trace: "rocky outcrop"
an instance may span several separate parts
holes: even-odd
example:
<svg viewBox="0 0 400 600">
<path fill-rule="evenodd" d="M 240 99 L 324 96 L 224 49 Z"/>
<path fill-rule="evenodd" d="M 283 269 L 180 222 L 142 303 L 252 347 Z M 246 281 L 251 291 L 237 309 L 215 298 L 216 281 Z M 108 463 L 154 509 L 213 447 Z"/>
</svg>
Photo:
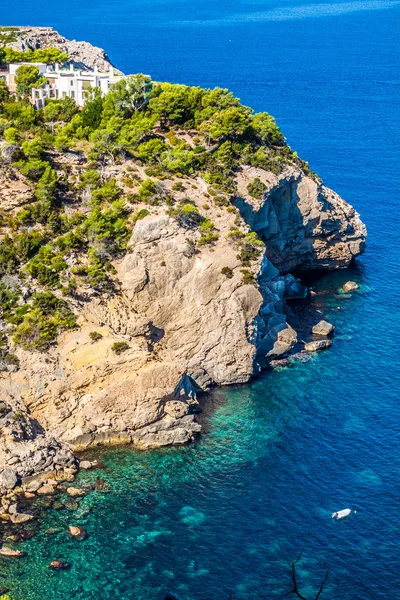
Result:
<svg viewBox="0 0 400 600">
<path fill-rule="evenodd" d="M 210 199 L 209 186 L 200 176 L 185 180 L 186 192 L 181 177 L 161 182 L 179 204 L 186 197 L 211 219 L 218 238 L 212 245 L 199 245 L 200 228 L 185 226 L 172 217 L 166 206 L 151 206 L 151 213 L 136 222 L 125 257 L 112 260 L 116 275 L 115 293 L 99 295 L 94 289 L 85 289 L 69 300 L 78 318 L 78 327 L 63 334 L 47 353 L 11 348 L 16 360 L 0 366 L 0 493 L 11 493 L 22 484 L 26 494 L 52 495 L 63 472 L 63 481 L 73 481 L 78 461 L 71 452 L 99 444 L 132 443 L 141 448 L 183 444 L 195 439 L 201 429 L 194 416 L 198 410 L 197 393 L 212 386 L 245 383 L 272 360 L 283 358 L 297 349 L 300 340 L 290 320 L 289 300 L 307 297 L 307 290 L 292 272 L 345 268 L 364 250 L 366 231 L 357 213 L 337 194 L 298 168 L 288 166 L 280 175 L 245 165 L 237 174 L 237 197 L 218 205 Z M 57 47 L 69 54 L 74 67 L 107 70 L 112 66 L 104 52 L 85 42 L 69 41 L 50 28 L 25 27 L 18 30 L 14 49 Z M 4 143 L 0 147 L 0 203 L 3 212 L 16 213 L 33 198 L 34 187 L 13 168 L 20 147 Z M 60 174 L 71 174 L 75 186 L 85 166 L 85 158 L 78 151 L 58 155 L 54 150 L 51 161 Z M 230 235 L 234 229 L 243 239 L 248 232 L 256 232 L 266 247 L 244 264 L 238 245 Z M 128 162 L 104 167 L 103 177 L 114 177 L 127 198 L 133 190 L 123 188 L 128 172 L 147 176 L 142 166 Z M 248 194 L 249 184 L 257 178 L 264 184 L 265 194 L 258 200 Z M 330 346 L 330 340 L 314 340 L 304 346 L 308 353 Z M 39 473 L 54 476 L 53 483 L 43 485 L 32 479 Z M 314 335 L 325 336 L 328 330 L 320 324 Z M 123 343 L 124 352 L 115 353 L 115 342 Z M 35 291 L 24 287 L 24 297 Z"/>
<path fill-rule="evenodd" d="M 1 400 L 0 405 L 0 495 L 15 488 L 19 484 L 38 472 L 61 472 L 66 467 L 72 467 L 76 465 L 77 461 L 69 447 L 55 440 L 51 434 L 44 431 L 41 425 L 27 413 L 26 409 L 13 407 Z"/>
<path fill-rule="evenodd" d="M 243 226 L 258 233 L 265 243 L 265 250 L 252 267 L 258 282 L 244 281 L 237 248 L 228 235 L 238 217 L 217 207 L 209 207 L 209 214 L 220 235 L 215 245 L 195 248 L 200 234 L 198 229 L 183 227 L 160 208 L 136 223 L 126 256 L 114 263 L 120 287 L 118 294 L 88 297 L 84 302 L 75 299 L 74 311 L 79 315 L 79 329 L 65 333 L 47 354 L 16 350 L 20 367 L 18 373 L 4 372 L 0 386 L 4 400 L 0 439 L 0 482 L 4 489 L 11 488 L 24 478 L 37 471 L 55 471 L 75 464 L 70 448 L 78 450 L 98 444 L 132 443 L 143 448 L 187 443 L 202 429 L 195 419 L 198 404 L 195 395 L 172 395 L 184 372 L 200 388 L 246 382 L 271 360 L 283 358 L 297 347 L 297 333 L 288 322 L 288 300 L 305 297 L 308 290 L 287 270 L 333 269 L 346 267 L 364 248 L 366 231 L 356 212 L 333 192 L 300 171 L 292 169 L 278 176 L 253 168 L 245 168 L 238 175 L 239 194 L 235 201 L 243 218 Z M 257 201 L 247 195 L 247 183 L 258 176 L 267 187 L 264 197 Z M 204 204 L 207 186 L 198 179 L 192 196 L 199 209 Z M 330 341 L 312 341 L 304 349 L 309 352 L 330 346 Z M 113 343 L 123 340 L 128 348 L 121 354 L 113 352 Z M 89 335 L 93 330 L 102 334 L 95 342 Z"/>
<path fill-rule="evenodd" d="M 334 330 L 334 326 L 330 323 L 324 320 L 322 320 L 316 324 L 312 329 L 312 334 L 319 336 L 329 336 L 333 334 Z"/>
<path fill-rule="evenodd" d="M 85 41 L 81 41 L 69 40 L 50 27 L 20 27 L 16 33 L 17 37 L 16 41 L 8 45 L 17 50 L 25 51 L 29 49 L 42 49 L 51 47 L 55 47 L 69 55 L 71 63 L 78 69 L 93 70 L 95 66 L 101 71 L 106 72 L 113 66 L 103 49 L 96 47 Z M 115 72 L 120 72 L 116 68 Z"/>
<path fill-rule="evenodd" d="M 266 256 L 280 272 L 320 270 L 333 270 L 347 267 L 353 259 L 365 250 L 366 229 L 357 212 L 337 194 L 313 178 L 304 176 L 299 170 L 288 168 L 278 177 L 259 169 L 249 168 L 244 170 L 241 180 L 241 189 L 245 191 L 245 184 L 254 177 L 259 177 L 267 188 L 264 197 L 259 201 L 245 196 L 238 198 L 237 203 L 245 220 L 249 223 L 251 229 L 257 232 L 266 244 Z"/>
</svg>

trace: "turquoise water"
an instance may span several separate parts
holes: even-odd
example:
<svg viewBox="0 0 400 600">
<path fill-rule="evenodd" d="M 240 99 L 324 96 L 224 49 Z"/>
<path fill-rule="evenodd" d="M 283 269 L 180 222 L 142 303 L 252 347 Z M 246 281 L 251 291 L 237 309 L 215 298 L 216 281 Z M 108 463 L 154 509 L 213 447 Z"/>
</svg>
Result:
<svg viewBox="0 0 400 600">
<path fill-rule="evenodd" d="M 304 595 L 313 598 L 328 563 L 330 574 L 323 600 L 383 600 L 400 598 L 399 444 L 400 440 L 399 363 L 398 359 L 400 232 L 400 157 L 398 147 L 400 128 L 400 2 L 366 0 L 349 2 L 234 0 L 208 3 L 197 0 L 112 1 L 74 0 L 59 3 L 55 14 L 51 0 L 41 0 L 40 4 L 0 2 L 4 22 L 13 23 L 51 24 L 69 37 L 83 38 L 107 48 L 113 60 L 125 71 L 145 71 L 157 79 L 230 87 L 245 103 L 274 114 L 291 144 L 324 179 L 359 210 L 370 231 L 367 253 L 350 272 L 327 275 L 316 283 L 320 293 L 312 301 L 338 329 L 332 349 L 305 363 L 264 375 L 250 385 L 217 392 L 209 401 L 205 434 L 200 442 L 187 448 L 141 453 L 126 449 L 105 451 L 101 456 L 108 469 L 82 475 L 82 483 L 100 477 L 111 484 L 107 492 L 95 491 L 84 498 L 78 511 L 48 511 L 35 538 L 20 545 L 29 553 L 21 562 L 0 562 L 0 586 L 7 582 L 15 600 L 91 599 L 162 600 L 169 590 L 184 600 L 225 600 L 231 593 L 240 600 L 281 598 L 288 589 L 290 578 L 288 562 L 304 551 L 299 573 Z M 338 297 L 337 288 L 349 278 L 360 282 L 360 290 L 349 299 Z M 68 524 L 84 525 L 90 534 L 86 541 L 72 541 L 64 531 Z M 330 512 L 349 506 L 358 513 L 346 522 L 331 522 Z M 53 557 L 71 561 L 69 572 L 50 573 L 46 567 Z M 45 535 L 47 527 L 61 527 L 55 536 Z"/>
</svg>

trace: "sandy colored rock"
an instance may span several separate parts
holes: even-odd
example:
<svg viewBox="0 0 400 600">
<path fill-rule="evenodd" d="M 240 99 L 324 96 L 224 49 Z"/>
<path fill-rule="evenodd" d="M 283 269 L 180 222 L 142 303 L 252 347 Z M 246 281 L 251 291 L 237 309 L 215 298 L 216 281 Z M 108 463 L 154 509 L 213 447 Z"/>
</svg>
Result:
<svg viewBox="0 0 400 600">
<path fill-rule="evenodd" d="M 330 347 L 332 344 L 331 340 L 320 340 L 318 341 L 313 341 L 306 343 L 304 347 L 305 351 L 309 353 L 318 352 L 326 349 Z"/>
<path fill-rule="evenodd" d="M 82 41 L 68 40 L 50 27 L 31 27 L 19 27 L 17 33 L 18 40 L 8 45 L 17 50 L 25 50 L 29 48 L 33 49 L 55 47 L 69 55 L 72 63 L 75 68 L 88 70 L 93 70 L 94 67 L 98 67 L 100 71 L 108 72 L 111 66 L 109 59 L 103 49 L 94 46 L 88 42 Z"/>
<path fill-rule="evenodd" d="M 83 497 L 86 493 L 85 491 L 79 488 L 73 487 L 68 487 L 66 491 L 66 492 L 70 497 L 74 498 L 79 497 Z"/>
<path fill-rule="evenodd" d="M 276 359 L 285 355 L 291 352 L 297 342 L 297 334 L 295 330 L 289 325 L 285 322 L 285 327 L 278 332 L 276 338 L 273 348 L 269 351 L 267 355 L 269 359 Z"/>
<path fill-rule="evenodd" d="M 20 558 L 26 555 L 26 553 L 18 550 L 13 549 L 3 545 L 1 549 L 0 550 L 0 555 L 9 558 Z"/>
<path fill-rule="evenodd" d="M 36 493 L 40 496 L 53 495 L 55 492 L 55 487 L 49 484 L 44 484 L 38 489 Z"/>
<path fill-rule="evenodd" d="M 92 469 L 92 463 L 89 461 L 80 461 L 79 465 L 80 469 L 87 470 L 88 470 Z"/>
<path fill-rule="evenodd" d="M 83 528 L 79 526 L 69 526 L 69 532 L 71 536 L 72 537 L 78 539 L 85 539 L 87 538 L 87 534 L 84 528 Z"/>
<path fill-rule="evenodd" d="M 333 334 L 335 327 L 330 323 L 324 320 L 321 320 L 320 322 L 313 326 L 312 331 L 313 335 L 324 336 L 329 336 Z"/>
<path fill-rule="evenodd" d="M 150 214 L 136 222 L 125 255 L 112 259 L 117 293 L 99 295 L 87 282 L 79 283 L 79 293 L 68 299 L 77 316 L 78 327 L 62 334 L 46 353 L 15 348 L 20 370 L 14 372 L 0 365 L 0 494 L 38 475 L 72 483 L 79 463 L 72 452 L 99 445 L 134 444 L 141 449 L 188 443 L 199 435 L 201 428 L 194 414 L 198 408 L 196 398 L 174 397 L 173 392 L 184 371 L 204 390 L 216 385 L 246 383 L 270 361 L 293 352 L 298 336 L 288 320 L 287 300 L 306 297 L 305 287 L 289 271 L 342 269 L 364 250 L 366 230 L 357 213 L 337 194 L 296 167 L 286 167 L 278 174 L 245 165 L 235 174 L 238 192 L 231 213 L 210 199 L 208 183 L 198 175 L 190 180 L 190 198 L 202 215 L 205 206 L 219 236 L 213 245 L 199 245 L 200 229 L 182 226 L 168 214 L 165 206 L 151 206 Z M 103 51 L 85 43 L 70 41 L 49 28 L 20 27 L 15 49 L 56 47 L 70 54 L 72 63 L 77 67 L 108 69 L 110 64 Z M 19 174 L 9 161 L 19 149 L 2 146 L 0 175 L 1 208 L 13 215 L 34 196 L 34 185 Z M 229 234 L 237 227 L 243 235 L 254 231 L 267 245 L 249 267 L 250 276 L 244 277 L 239 251 Z M 75 183 L 87 166 L 85 157 L 79 151 L 63 153 L 53 150 L 50 157 L 58 175 L 69 174 Z M 130 166 L 145 178 L 143 166 L 122 158 L 120 163 L 104 165 L 104 178 L 114 177 L 126 197 L 132 192 L 124 183 Z M 264 197 L 256 200 L 248 195 L 248 184 L 258 177 L 265 185 Z M 179 202 L 189 193 L 176 191 L 177 177 L 162 180 L 166 188 Z M 24 301 L 37 291 L 33 280 L 28 280 L 23 292 Z M 128 350 L 118 355 L 112 350 L 115 342 L 126 343 Z M 66 260 L 70 269 L 80 260 L 74 251 Z M 93 330 L 102 335 L 94 344 L 90 334 Z M 25 487 L 27 492 L 35 493 L 39 488 Z M 71 194 L 71 205 L 79 208 Z M 82 470 L 88 461 L 81 461 Z"/>
<path fill-rule="evenodd" d="M 358 290 L 359 286 L 356 282 L 350 281 L 348 281 L 343 285 L 342 290 L 346 293 L 352 292 Z"/>
<path fill-rule="evenodd" d="M 20 524 L 28 522 L 34 519 L 34 516 L 27 514 L 20 513 L 10 514 L 10 519 L 13 524 Z"/>
<path fill-rule="evenodd" d="M 71 564 L 65 561 L 57 560 L 53 560 L 49 565 L 49 569 L 56 571 L 61 571 L 70 569 L 71 565 Z"/>
</svg>

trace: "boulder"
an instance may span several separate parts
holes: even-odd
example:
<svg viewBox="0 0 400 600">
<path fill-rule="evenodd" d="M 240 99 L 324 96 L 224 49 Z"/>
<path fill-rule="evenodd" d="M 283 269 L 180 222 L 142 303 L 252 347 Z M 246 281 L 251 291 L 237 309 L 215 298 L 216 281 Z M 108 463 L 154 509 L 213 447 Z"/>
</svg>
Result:
<svg viewBox="0 0 400 600">
<path fill-rule="evenodd" d="M 315 335 L 324 336 L 326 337 L 332 335 L 334 331 L 334 326 L 330 323 L 324 320 L 321 320 L 320 322 L 315 325 L 312 329 L 312 333 Z"/>
<path fill-rule="evenodd" d="M 1 149 L 1 157 L 5 163 L 10 164 L 19 160 L 23 155 L 23 151 L 22 153 L 21 147 L 16 144 L 10 144 L 4 145 Z"/>
<path fill-rule="evenodd" d="M 81 461 L 79 465 L 80 468 L 84 470 L 90 470 L 93 466 L 91 462 L 89 461 Z"/>
<path fill-rule="evenodd" d="M 79 526 L 69 526 L 69 532 L 71 536 L 72 537 L 76 539 L 86 539 L 87 537 L 87 533 L 84 528 L 83 528 Z"/>
<path fill-rule="evenodd" d="M 305 351 L 310 353 L 312 352 L 316 352 L 321 351 L 328 348 L 333 344 L 330 340 L 320 340 L 318 341 L 313 341 L 306 343 L 304 347 Z"/>
<path fill-rule="evenodd" d="M 12 489 L 14 489 L 17 484 L 18 480 L 18 478 L 17 474 L 14 470 L 7 468 L 0 473 L 0 487 L 11 490 Z"/>
<path fill-rule="evenodd" d="M 57 571 L 68 570 L 71 566 L 71 564 L 65 561 L 57 560 L 53 560 L 49 565 L 49 569 Z"/>
<path fill-rule="evenodd" d="M 29 492 L 35 493 L 40 488 L 42 484 L 39 480 L 33 479 L 32 481 L 28 482 L 25 486 L 26 490 Z"/>
<path fill-rule="evenodd" d="M 352 292 L 358 290 L 359 286 L 356 282 L 352 281 L 348 281 L 343 285 L 342 290 L 346 293 Z"/>
<path fill-rule="evenodd" d="M 10 519 L 13 524 L 20 524 L 28 522 L 34 519 L 34 516 L 27 514 L 20 513 L 10 514 Z"/>
<path fill-rule="evenodd" d="M 55 489 L 52 485 L 48 484 L 44 484 L 37 490 L 37 494 L 40 496 L 43 496 L 52 495 L 55 493 Z"/>
<path fill-rule="evenodd" d="M 66 489 L 68 495 L 73 498 L 80 497 L 84 496 L 86 493 L 84 490 L 74 487 L 68 487 L 67 490 Z"/>
<path fill-rule="evenodd" d="M 18 550 L 13 549 L 3 545 L 1 549 L 0 550 L 0 555 L 9 558 L 18 558 L 22 557 L 26 555 L 26 553 Z"/>
<path fill-rule="evenodd" d="M 289 325 L 285 323 L 286 326 L 277 333 L 276 340 L 272 349 L 268 352 L 267 357 L 270 359 L 274 359 L 279 358 L 289 353 L 293 349 L 297 342 L 297 334 L 295 330 Z"/>
</svg>

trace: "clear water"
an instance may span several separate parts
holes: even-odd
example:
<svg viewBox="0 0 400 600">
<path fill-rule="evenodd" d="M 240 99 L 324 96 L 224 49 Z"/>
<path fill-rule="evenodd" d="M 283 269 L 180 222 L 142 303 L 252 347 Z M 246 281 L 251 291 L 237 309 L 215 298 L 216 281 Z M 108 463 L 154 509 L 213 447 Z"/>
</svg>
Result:
<svg viewBox="0 0 400 600">
<path fill-rule="evenodd" d="M 114 62 L 127 72 L 144 71 L 158 79 L 197 84 L 227 86 L 254 108 L 273 113 L 293 146 L 326 181 L 359 209 L 369 229 L 368 251 L 353 271 L 325 276 L 317 285 L 324 293 L 316 301 L 326 317 L 338 327 L 333 349 L 303 364 L 265 375 L 250 385 L 217 393 L 203 440 L 190 447 L 141 454 L 130 450 L 106 451 L 102 456 L 108 470 L 82 475 L 82 482 L 99 476 L 111 483 L 108 493 L 94 492 L 85 498 L 78 512 L 49 511 L 36 538 L 22 544 L 29 554 L 19 562 L 0 562 L 0 585 L 9 583 L 14 600 L 92 599 L 161 600 L 171 590 L 183 600 L 225 600 L 231 593 L 240 600 L 279 598 L 288 590 L 290 561 L 303 549 L 303 561 L 299 570 L 305 595 L 311 598 L 328 562 L 331 574 L 322 598 L 329 600 L 391 600 L 399 597 L 400 414 L 398 362 L 400 229 L 398 204 L 400 200 L 400 157 L 398 147 L 400 128 L 400 2 L 374 0 L 338 2 L 239 0 L 208 2 L 197 0 L 72 0 L 56 3 L 0 0 L 2 22 L 52 25 L 69 37 L 87 40 L 107 48 Z M 47 527 L 83 524 L 91 536 L 83 543 L 69 539 L 64 530 L 52 538 L 44 534 Z M 336 296 L 337 287 L 350 278 L 360 282 L 360 291 L 347 300 Z M 71 561 L 71 572 L 50 573 L 46 566 L 53 557 Z M 332 523 L 330 512 L 349 506 L 358 513 L 346 522 Z"/>
</svg>

